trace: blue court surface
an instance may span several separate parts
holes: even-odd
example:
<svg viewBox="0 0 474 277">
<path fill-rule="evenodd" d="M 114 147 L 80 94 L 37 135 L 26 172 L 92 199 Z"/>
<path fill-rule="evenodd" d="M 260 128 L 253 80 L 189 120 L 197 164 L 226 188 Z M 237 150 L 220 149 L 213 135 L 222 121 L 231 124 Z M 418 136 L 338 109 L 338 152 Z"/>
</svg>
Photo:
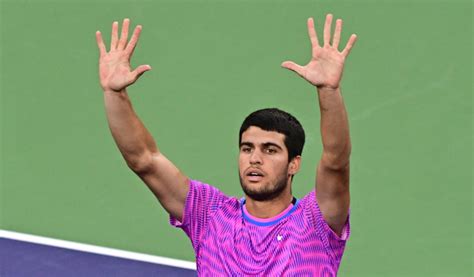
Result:
<svg viewBox="0 0 474 277">
<path fill-rule="evenodd" d="M 58 276 L 110 276 L 196 276 L 196 271 L 191 269 L 161 264 L 99 254 L 48 245 L 29 242 L 10 238 L 0 237 L 0 277 L 45 276 L 51 277 Z"/>
</svg>

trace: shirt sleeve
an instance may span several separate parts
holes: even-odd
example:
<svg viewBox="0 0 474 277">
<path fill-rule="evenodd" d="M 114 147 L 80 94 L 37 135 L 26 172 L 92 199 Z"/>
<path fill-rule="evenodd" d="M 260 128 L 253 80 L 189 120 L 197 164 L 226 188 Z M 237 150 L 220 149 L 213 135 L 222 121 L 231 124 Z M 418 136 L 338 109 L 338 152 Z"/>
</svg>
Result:
<svg viewBox="0 0 474 277">
<path fill-rule="evenodd" d="M 319 206 L 317 202 L 315 189 L 313 190 L 303 198 L 301 202 L 305 211 L 305 215 L 308 220 L 310 225 L 315 228 L 321 239 L 331 255 L 337 260 L 341 258 L 344 251 L 345 245 L 350 235 L 350 225 L 349 214 L 340 236 L 334 232 L 324 219 Z M 350 215 L 350 208 L 349 213 Z"/>
<path fill-rule="evenodd" d="M 189 191 L 186 198 L 182 222 L 170 215 L 170 224 L 175 227 L 180 228 L 185 232 L 190 239 L 194 249 L 196 252 L 202 236 L 207 228 L 208 222 L 210 217 L 228 197 L 221 192 L 216 188 L 207 184 L 194 180 L 190 180 L 189 187 Z"/>
</svg>

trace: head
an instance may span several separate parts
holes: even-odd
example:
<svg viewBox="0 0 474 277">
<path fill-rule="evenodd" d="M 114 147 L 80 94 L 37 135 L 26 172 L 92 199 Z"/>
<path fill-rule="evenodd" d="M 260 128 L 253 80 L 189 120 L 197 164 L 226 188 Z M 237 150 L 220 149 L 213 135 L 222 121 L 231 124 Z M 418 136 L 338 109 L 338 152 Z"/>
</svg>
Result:
<svg viewBox="0 0 474 277">
<path fill-rule="evenodd" d="M 244 121 L 240 129 L 239 136 L 239 174 L 241 185 L 246 195 L 256 201 L 268 201 L 276 198 L 286 191 L 291 193 L 291 182 L 294 176 L 299 170 L 305 138 L 305 134 L 301 125 L 296 118 L 285 112 L 275 108 L 257 110 L 250 114 Z"/>
</svg>

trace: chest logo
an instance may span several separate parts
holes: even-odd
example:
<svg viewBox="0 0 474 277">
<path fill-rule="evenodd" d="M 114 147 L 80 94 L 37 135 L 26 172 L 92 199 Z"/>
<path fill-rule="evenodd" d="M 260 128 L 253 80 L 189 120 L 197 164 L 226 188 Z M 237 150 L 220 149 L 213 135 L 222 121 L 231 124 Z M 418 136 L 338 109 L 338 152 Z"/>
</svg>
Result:
<svg viewBox="0 0 474 277">
<path fill-rule="evenodd" d="M 281 241 L 283 238 L 283 236 L 279 234 L 278 236 L 277 234 L 277 241 Z"/>
</svg>

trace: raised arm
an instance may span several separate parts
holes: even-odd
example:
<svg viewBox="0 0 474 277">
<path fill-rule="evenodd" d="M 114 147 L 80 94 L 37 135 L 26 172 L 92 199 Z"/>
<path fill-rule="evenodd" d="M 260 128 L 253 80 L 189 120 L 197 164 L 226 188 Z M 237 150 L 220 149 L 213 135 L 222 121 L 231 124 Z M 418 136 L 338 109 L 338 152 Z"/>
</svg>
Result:
<svg viewBox="0 0 474 277">
<path fill-rule="evenodd" d="M 307 20 L 308 31 L 312 46 L 312 59 L 307 65 L 301 66 L 289 61 L 283 62 L 282 66 L 295 72 L 317 88 L 321 118 L 320 124 L 323 147 L 322 157 L 317 167 L 316 187 L 317 195 L 317 200 L 324 218 L 328 224 L 336 233 L 341 234 L 343 228 L 348 216 L 350 202 L 349 183 L 349 160 L 351 149 L 348 120 L 340 88 L 340 84 L 345 60 L 356 40 L 356 36 L 352 34 L 342 52 L 338 50 L 342 26 L 342 19 L 337 19 L 333 39 L 331 44 L 331 34 L 332 14 L 327 14 L 324 29 L 324 43 L 320 47 L 312 18 Z"/>
<path fill-rule="evenodd" d="M 139 38 L 142 27 L 138 24 L 128 42 L 129 19 L 125 19 L 122 26 L 121 37 L 118 39 L 118 22 L 114 22 L 112 26 L 112 35 L 109 53 L 107 52 L 100 31 L 95 32 L 100 55 L 99 62 L 99 70 L 100 84 L 103 90 L 106 113 L 110 129 L 113 137 L 128 166 L 143 180 L 158 199 L 167 212 L 181 221 L 183 215 L 185 199 L 189 189 L 187 177 L 180 172 L 158 149 L 153 138 L 135 113 L 127 93 L 126 88 L 132 84 L 145 72 L 152 68 L 148 65 L 138 66 L 135 70 L 131 70 L 130 60 Z"/>
</svg>

